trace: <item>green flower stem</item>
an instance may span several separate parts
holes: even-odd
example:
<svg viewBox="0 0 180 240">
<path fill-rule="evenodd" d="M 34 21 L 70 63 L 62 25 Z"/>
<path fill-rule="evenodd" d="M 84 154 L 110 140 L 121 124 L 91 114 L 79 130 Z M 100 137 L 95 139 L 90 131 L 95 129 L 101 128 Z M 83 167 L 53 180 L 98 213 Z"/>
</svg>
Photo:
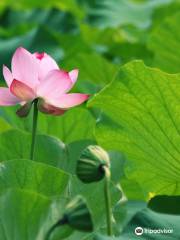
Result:
<svg viewBox="0 0 180 240">
<path fill-rule="evenodd" d="M 50 228 L 46 235 L 45 240 L 49 240 L 52 233 L 56 228 L 62 226 L 66 224 L 67 222 L 66 218 L 63 218 L 61 219 Z"/>
<path fill-rule="evenodd" d="M 106 166 L 103 167 L 105 172 L 104 187 L 105 204 L 106 206 L 106 214 L 107 228 L 107 232 L 108 236 L 112 236 L 113 233 L 112 228 L 112 218 L 111 203 L 110 186 L 109 187 L 110 181 L 110 176 L 111 174 L 109 168 Z"/>
<path fill-rule="evenodd" d="M 36 142 L 36 133 L 37 129 L 38 113 L 37 103 L 38 105 L 38 99 L 35 99 L 33 103 L 34 107 L 33 112 L 33 119 L 32 134 L 32 140 L 31 144 L 30 157 L 31 160 L 34 160 L 35 144 Z"/>
</svg>

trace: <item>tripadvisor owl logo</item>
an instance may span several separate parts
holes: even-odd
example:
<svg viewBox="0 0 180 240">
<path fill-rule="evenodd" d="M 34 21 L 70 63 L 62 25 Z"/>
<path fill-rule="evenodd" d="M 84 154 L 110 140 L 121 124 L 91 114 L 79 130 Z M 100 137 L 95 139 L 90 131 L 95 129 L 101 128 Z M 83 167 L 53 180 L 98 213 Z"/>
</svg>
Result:
<svg viewBox="0 0 180 240">
<path fill-rule="evenodd" d="M 135 234 L 138 235 L 142 235 L 143 233 L 143 228 L 139 227 L 136 227 L 135 230 Z"/>
</svg>

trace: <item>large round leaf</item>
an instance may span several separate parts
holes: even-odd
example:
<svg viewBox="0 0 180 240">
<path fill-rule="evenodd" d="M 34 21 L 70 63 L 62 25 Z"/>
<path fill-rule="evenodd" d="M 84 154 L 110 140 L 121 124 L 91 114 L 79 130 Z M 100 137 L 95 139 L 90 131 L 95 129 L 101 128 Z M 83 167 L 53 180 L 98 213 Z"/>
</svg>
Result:
<svg viewBox="0 0 180 240">
<path fill-rule="evenodd" d="M 147 193 L 154 194 L 179 194 L 180 192 L 180 127 L 180 75 L 169 75 L 158 70 L 146 67 L 141 61 L 134 61 L 121 68 L 115 80 L 97 95 L 89 102 L 89 106 L 93 107 L 100 108 L 108 115 L 110 120 L 101 120 L 97 126 L 96 131 L 96 138 L 99 144 L 103 146 L 107 149 L 114 149 L 125 153 L 129 161 L 126 171 L 126 175 L 130 178 L 138 182 Z"/>
<path fill-rule="evenodd" d="M 69 177 L 66 173 L 54 167 L 44 164 L 28 160 L 24 160 L 18 159 L 20 160 L 11 160 L 0 163 L 0 192 L 4 191 L 8 188 L 19 188 L 33 191 L 37 193 L 51 197 L 54 196 L 60 196 L 64 191 L 66 187 Z"/>
</svg>

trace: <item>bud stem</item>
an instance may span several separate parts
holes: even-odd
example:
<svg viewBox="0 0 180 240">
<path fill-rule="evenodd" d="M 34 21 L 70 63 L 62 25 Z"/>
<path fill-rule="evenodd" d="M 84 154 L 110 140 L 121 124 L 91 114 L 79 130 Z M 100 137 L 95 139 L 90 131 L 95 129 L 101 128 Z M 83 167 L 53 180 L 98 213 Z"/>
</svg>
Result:
<svg viewBox="0 0 180 240">
<path fill-rule="evenodd" d="M 38 113 L 37 103 L 38 105 L 38 99 L 35 99 L 33 103 L 34 107 L 33 112 L 33 119 L 32 134 L 32 140 L 31 144 L 30 157 L 31 160 L 34 160 L 35 144 L 36 142 L 36 133 L 37 129 Z"/>
<path fill-rule="evenodd" d="M 104 193 L 106 209 L 106 214 L 107 228 L 107 232 L 108 236 L 112 236 L 113 233 L 112 228 L 112 223 L 111 218 L 112 220 L 111 202 L 110 190 L 109 186 L 110 180 L 110 174 L 111 176 L 109 168 L 107 166 L 103 166 L 105 173 L 105 178 L 104 182 L 105 180 L 104 187 Z"/>
</svg>

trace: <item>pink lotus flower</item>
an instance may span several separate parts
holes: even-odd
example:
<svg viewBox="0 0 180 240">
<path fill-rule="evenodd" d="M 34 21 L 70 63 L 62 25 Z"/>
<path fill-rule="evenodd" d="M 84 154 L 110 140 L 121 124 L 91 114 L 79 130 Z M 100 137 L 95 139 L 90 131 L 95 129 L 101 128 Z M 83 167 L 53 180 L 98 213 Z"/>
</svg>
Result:
<svg viewBox="0 0 180 240">
<path fill-rule="evenodd" d="M 0 106 L 9 106 L 19 104 L 26 106 L 29 102 L 30 104 L 36 99 L 38 99 L 38 109 L 42 112 L 55 115 L 61 115 L 67 110 L 82 103 L 87 100 L 89 96 L 88 94 L 74 93 L 66 93 L 71 89 L 75 83 L 77 79 L 79 70 L 75 69 L 69 72 L 59 69 L 57 64 L 48 54 L 44 53 L 36 53 L 32 54 L 25 49 L 20 46 L 15 52 L 12 58 L 11 71 L 5 66 L 3 66 L 3 74 L 6 82 L 9 88 L 3 87 L 0 88 Z"/>
</svg>

